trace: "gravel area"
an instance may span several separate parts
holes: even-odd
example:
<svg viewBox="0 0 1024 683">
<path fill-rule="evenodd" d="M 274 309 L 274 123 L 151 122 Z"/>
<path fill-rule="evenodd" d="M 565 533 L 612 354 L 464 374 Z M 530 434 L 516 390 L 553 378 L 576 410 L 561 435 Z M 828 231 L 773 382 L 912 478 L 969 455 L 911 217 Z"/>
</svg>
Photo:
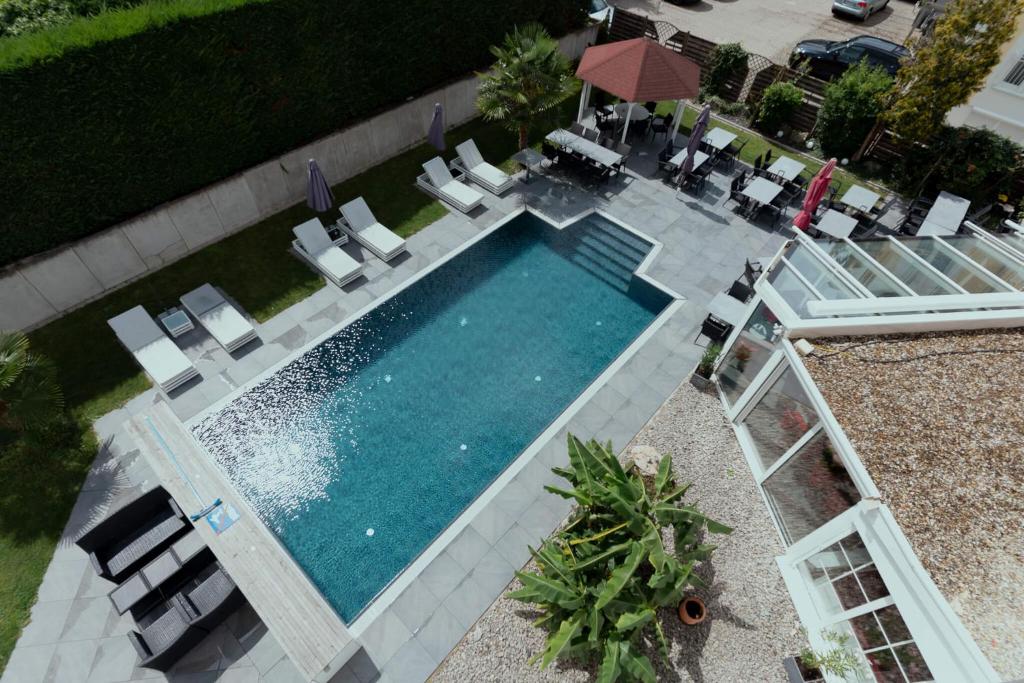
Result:
<svg viewBox="0 0 1024 683">
<path fill-rule="evenodd" d="M 1024 393 L 1021 369 L 1024 365 L 1024 330 L 1014 329 L 863 338 L 833 338 L 814 341 L 816 349 L 804 362 L 921 561 L 996 670 L 1008 680 L 1024 676 L 1024 497 Z"/>
<path fill-rule="evenodd" d="M 695 591 L 709 605 L 709 619 L 698 627 L 684 627 L 673 612 L 659 615 L 671 645 L 672 670 L 666 671 L 661 659 L 649 653 L 658 670 L 659 680 L 685 682 L 786 681 L 781 659 L 798 651 L 804 643 L 795 611 L 773 558 L 784 551 L 717 397 L 701 393 L 684 383 L 637 436 L 632 445 L 649 445 L 672 455 L 677 479 L 695 483 L 686 500 L 697 503 L 709 516 L 736 529 L 730 536 L 713 537 L 720 547 L 699 572 L 709 585 Z M 594 669 L 558 663 L 543 671 L 526 663 L 529 657 L 543 649 L 544 633 L 531 625 L 532 607 L 501 596 L 479 620 L 433 675 L 431 681 L 464 683 L 468 681 L 565 682 L 594 680 Z M 517 580 L 508 589 L 519 588 Z"/>
</svg>

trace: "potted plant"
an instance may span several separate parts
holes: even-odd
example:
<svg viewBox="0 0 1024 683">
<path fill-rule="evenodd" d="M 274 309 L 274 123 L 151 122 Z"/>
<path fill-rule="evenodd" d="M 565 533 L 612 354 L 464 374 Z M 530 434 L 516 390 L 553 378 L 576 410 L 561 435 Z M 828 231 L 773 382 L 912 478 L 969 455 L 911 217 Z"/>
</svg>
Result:
<svg viewBox="0 0 1024 683">
<path fill-rule="evenodd" d="M 862 672 L 863 666 L 856 653 L 848 647 L 850 636 L 833 631 L 822 631 L 822 638 L 831 645 L 826 651 L 817 652 L 807 645 L 797 657 L 790 657 L 783 661 L 791 682 L 796 683 L 814 683 L 825 681 L 825 673 L 842 680 L 857 680 Z"/>
<path fill-rule="evenodd" d="M 543 615 L 534 623 L 548 631 L 545 649 L 530 659 L 546 667 L 558 657 L 599 662 L 598 681 L 656 681 L 653 664 L 644 653 L 644 644 L 657 645 L 667 663 L 668 645 L 659 615 L 659 608 L 676 608 L 687 588 L 702 583 L 694 570 L 699 562 L 709 558 L 715 546 L 701 542 L 702 533 L 731 533 L 731 529 L 706 517 L 695 507 L 681 502 L 690 485 L 673 485 L 670 455 L 662 457 L 651 492 L 635 469 L 624 470 L 609 444 L 584 443 L 569 434 L 569 469 L 553 468 L 554 472 L 571 483 L 569 490 L 547 485 L 546 490 L 579 503 L 566 525 L 537 549 L 529 548 L 538 570 L 516 574 L 524 587 L 510 594 L 513 599 L 536 605 Z M 662 542 L 667 531 L 674 537 L 674 548 Z"/>
<path fill-rule="evenodd" d="M 720 344 L 713 344 L 708 346 L 703 355 L 695 370 L 691 375 L 691 384 L 697 388 L 703 391 L 707 390 L 711 384 L 711 376 L 714 370 L 715 365 L 722 348 Z"/>
</svg>

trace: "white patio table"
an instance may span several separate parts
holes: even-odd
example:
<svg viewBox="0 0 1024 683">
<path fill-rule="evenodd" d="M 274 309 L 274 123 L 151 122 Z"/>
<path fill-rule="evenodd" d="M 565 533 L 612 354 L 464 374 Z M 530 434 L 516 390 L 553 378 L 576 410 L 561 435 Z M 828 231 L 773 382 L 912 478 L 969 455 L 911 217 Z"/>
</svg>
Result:
<svg viewBox="0 0 1024 683">
<path fill-rule="evenodd" d="M 787 181 L 792 181 L 806 168 L 805 164 L 785 156 L 780 156 L 767 170 L 768 173 L 781 178 Z"/>
</svg>

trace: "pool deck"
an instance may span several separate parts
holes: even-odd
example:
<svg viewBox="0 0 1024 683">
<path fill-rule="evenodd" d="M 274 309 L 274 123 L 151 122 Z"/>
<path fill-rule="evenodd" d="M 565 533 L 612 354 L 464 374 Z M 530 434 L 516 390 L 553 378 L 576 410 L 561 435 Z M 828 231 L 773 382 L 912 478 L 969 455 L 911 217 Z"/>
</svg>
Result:
<svg viewBox="0 0 1024 683">
<path fill-rule="evenodd" d="M 724 206 L 730 176 L 715 172 L 703 198 L 675 193 L 654 177 L 655 151 L 636 150 L 628 175 L 593 192 L 558 179 L 540 177 L 499 197 L 486 194 L 485 205 L 470 216 L 451 213 L 407 240 L 409 253 L 385 264 L 351 242 L 344 249 L 365 264 L 365 277 L 341 289 L 330 285 L 257 327 L 261 340 L 229 355 L 200 328 L 176 340 L 202 375 L 168 396 L 151 389 L 95 423 L 103 445 L 43 581 L 31 619 L 13 653 L 1 683 L 164 680 L 173 681 L 310 681 L 336 653 L 335 666 L 360 646 L 332 680 L 365 683 L 376 681 L 424 681 L 505 588 L 527 558 L 526 547 L 549 533 L 567 514 L 569 504 L 545 493 L 542 486 L 555 480 L 549 467 L 565 462 L 565 433 L 611 440 L 618 448 L 628 444 L 691 371 L 708 340 L 694 343 L 709 300 L 741 275 L 744 259 L 772 255 L 786 237 L 766 224 L 752 224 Z M 195 499 L 158 458 L 160 448 L 138 432 L 139 416 L 154 416 L 172 431 L 270 368 L 526 205 L 558 224 L 595 208 L 662 243 L 646 274 L 682 295 L 504 474 L 348 628 L 319 608 L 295 608 L 319 597 L 307 582 L 282 578 L 293 571 L 252 555 L 278 549 L 276 541 L 249 510 L 219 481 L 212 463 L 193 462 L 201 496 L 229 499 L 243 514 L 241 525 L 210 542 L 251 601 L 165 675 L 136 667 L 138 659 L 124 634 L 133 627 L 130 617 L 117 617 L 106 595 L 113 585 L 96 577 L 72 539 L 122 501 L 164 481 L 188 511 Z M 302 651 L 298 642 L 321 621 L 329 630 Z"/>
</svg>

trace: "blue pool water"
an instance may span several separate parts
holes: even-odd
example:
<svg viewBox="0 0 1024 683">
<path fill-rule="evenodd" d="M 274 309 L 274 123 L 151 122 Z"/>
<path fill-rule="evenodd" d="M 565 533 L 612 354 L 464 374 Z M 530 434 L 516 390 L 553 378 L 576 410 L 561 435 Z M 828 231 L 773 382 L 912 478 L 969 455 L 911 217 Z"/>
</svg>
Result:
<svg viewBox="0 0 1024 683">
<path fill-rule="evenodd" d="M 628 346 L 668 303 L 668 296 L 629 275 L 650 246 L 595 214 L 560 232 L 532 214 L 524 213 L 193 426 L 193 431 L 345 621 L 350 621 L 439 534 Z"/>
</svg>

